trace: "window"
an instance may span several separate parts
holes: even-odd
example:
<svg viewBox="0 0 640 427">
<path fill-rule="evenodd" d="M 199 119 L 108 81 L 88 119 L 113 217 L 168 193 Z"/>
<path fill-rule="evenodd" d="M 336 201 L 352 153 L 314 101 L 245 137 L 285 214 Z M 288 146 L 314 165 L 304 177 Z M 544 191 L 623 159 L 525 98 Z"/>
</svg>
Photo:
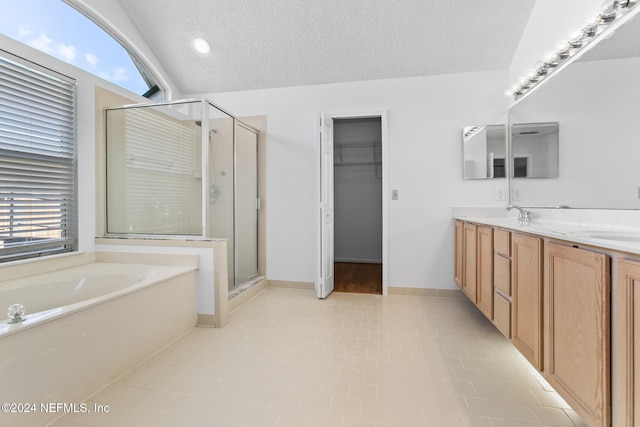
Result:
<svg viewBox="0 0 640 427">
<path fill-rule="evenodd" d="M 76 246 L 76 107 L 76 83 L 70 79 L 13 57 L 0 51 L 0 144 L 0 261 L 7 261 L 75 250 Z"/>
<path fill-rule="evenodd" d="M 116 39 L 93 21 L 63 1 L 41 0 L 22 0 L 11 3 L 11 7 L 4 7 L 0 16 L 0 32 L 20 42 L 28 45 L 133 92 L 155 100 L 161 100 L 163 95 L 154 77 L 141 62 L 134 56 Z"/>
</svg>

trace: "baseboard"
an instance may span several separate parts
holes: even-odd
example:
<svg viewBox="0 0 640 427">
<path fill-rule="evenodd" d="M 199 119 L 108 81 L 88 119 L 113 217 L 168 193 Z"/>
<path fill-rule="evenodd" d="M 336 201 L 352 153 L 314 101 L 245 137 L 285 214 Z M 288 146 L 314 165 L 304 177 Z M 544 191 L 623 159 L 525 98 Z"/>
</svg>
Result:
<svg viewBox="0 0 640 427">
<path fill-rule="evenodd" d="M 269 279 L 267 286 L 270 287 L 283 288 L 305 290 L 310 290 L 315 291 L 315 284 L 312 282 L 303 282 L 291 281 L 273 280 Z"/>
<path fill-rule="evenodd" d="M 250 287 L 228 300 L 228 306 L 229 314 L 243 305 L 255 296 L 266 289 L 267 285 L 267 281 L 266 278 L 262 278 Z"/>
<path fill-rule="evenodd" d="M 215 327 L 215 315 L 206 314 L 202 314 L 198 313 L 197 316 L 197 326 L 202 327 Z"/>
<path fill-rule="evenodd" d="M 388 295 L 398 295 L 421 296 L 440 298 L 465 298 L 464 294 L 458 289 L 444 289 L 422 288 L 400 287 L 388 287 Z M 315 291 L 315 284 L 312 282 L 303 282 L 291 281 L 273 280 L 269 279 L 267 282 L 267 287 L 279 288 L 283 288 Z"/>
<path fill-rule="evenodd" d="M 464 294 L 458 289 L 444 289 L 422 288 L 398 287 L 388 287 L 388 295 L 397 295 L 420 296 L 440 298 L 463 298 Z"/>
</svg>

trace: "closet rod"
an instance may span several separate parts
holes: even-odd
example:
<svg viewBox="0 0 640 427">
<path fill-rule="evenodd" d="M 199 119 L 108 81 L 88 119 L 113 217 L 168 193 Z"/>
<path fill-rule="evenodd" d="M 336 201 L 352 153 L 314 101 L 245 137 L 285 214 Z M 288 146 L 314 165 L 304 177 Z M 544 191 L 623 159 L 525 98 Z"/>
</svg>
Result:
<svg viewBox="0 0 640 427">
<path fill-rule="evenodd" d="M 333 164 L 335 167 L 342 166 L 369 166 L 380 165 L 383 163 L 381 162 L 337 162 Z"/>
</svg>

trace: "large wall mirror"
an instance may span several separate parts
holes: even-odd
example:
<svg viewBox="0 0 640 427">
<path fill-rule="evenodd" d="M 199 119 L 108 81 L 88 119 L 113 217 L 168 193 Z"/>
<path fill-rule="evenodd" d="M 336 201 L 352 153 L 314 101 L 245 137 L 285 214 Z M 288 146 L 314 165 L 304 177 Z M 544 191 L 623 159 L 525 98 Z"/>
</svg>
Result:
<svg viewBox="0 0 640 427">
<path fill-rule="evenodd" d="M 506 125 L 481 125 L 477 126 L 467 126 L 462 129 L 463 149 L 463 179 L 479 179 L 502 178 L 506 178 Z"/>
<path fill-rule="evenodd" d="M 529 123 L 560 123 L 560 143 L 558 147 L 559 170 L 556 177 L 551 179 L 511 179 L 511 186 L 518 198 L 511 201 L 524 206 L 541 207 L 564 205 L 576 208 L 640 209 L 640 135 L 638 131 L 640 112 L 640 18 L 636 17 L 619 28 L 613 36 L 595 45 L 579 59 L 537 88 L 510 109 L 510 122 L 512 126 Z"/>
</svg>

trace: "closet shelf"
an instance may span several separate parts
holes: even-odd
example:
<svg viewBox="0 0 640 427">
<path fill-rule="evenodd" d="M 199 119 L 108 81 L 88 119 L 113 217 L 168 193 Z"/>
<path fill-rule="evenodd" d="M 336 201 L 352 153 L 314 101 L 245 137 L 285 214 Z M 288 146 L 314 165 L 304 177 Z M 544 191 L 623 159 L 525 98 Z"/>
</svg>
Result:
<svg viewBox="0 0 640 427">
<path fill-rule="evenodd" d="M 336 161 L 336 165 L 352 166 L 361 165 L 381 165 L 382 149 L 380 141 L 372 140 L 364 141 L 366 140 L 350 141 L 343 140 L 337 143 L 334 143 L 334 157 L 340 160 Z M 356 150 L 358 149 L 361 151 L 348 151 L 351 150 Z"/>
<path fill-rule="evenodd" d="M 382 162 L 370 161 L 366 161 L 364 162 L 338 162 L 334 163 L 334 167 L 347 166 L 373 166 L 382 165 Z"/>
</svg>

